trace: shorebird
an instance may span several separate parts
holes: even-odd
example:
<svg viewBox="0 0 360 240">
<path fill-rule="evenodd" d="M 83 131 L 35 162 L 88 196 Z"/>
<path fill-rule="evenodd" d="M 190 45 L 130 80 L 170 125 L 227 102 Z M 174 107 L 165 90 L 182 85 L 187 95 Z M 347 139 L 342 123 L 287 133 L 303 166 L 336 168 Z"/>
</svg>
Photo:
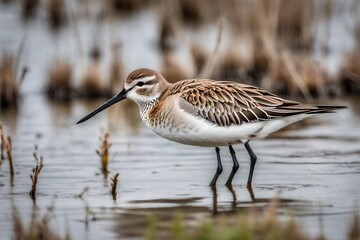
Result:
<svg viewBox="0 0 360 240">
<path fill-rule="evenodd" d="M 210 185 L 215 186 L 218 178 L 223 170 L 220 155 L 220 146 L 228 146 L 232 157 L 233 165 L 232 170 L 226 182 L 226 186 L 231 186 L 235 174 L 240 167 L 232 145 L 243 143 L 250 157 L 250 167 L 247 184 L 248 188 L 251 188 L 254 169 L 257 158 L 250 146 L 250 140 L 262 138 L 284 127 L 316 114 L 333 112 L 338 109 L 345 108 L 344 106 L 329 106 L 305 104 L 298 102 L 284 99 L 258 87 L 227 81 L 218 81 L 206 79 L 192 79 L 184 80 L 171 84 L 159 73 L 151 69 L 142 68 L 133 71 L 128 76 L 122 91 L 89 114 L 79 120 L 77 124 L 84 122 L 108 107 L 126 98 L 134 101 L 138 104 L 141 117 L 144 123 L 155 133 L 169 140 L 188 145 L 215 147 L 217 159 L 217 169 Z"/>
</svg>

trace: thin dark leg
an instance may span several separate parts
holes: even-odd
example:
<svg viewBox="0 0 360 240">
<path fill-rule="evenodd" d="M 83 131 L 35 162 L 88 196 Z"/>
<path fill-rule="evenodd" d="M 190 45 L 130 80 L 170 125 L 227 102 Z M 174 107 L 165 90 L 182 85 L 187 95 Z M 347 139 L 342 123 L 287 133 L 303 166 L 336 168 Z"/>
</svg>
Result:
<svg viewBox="0 0 360 240">
<path fill-rule="evenodd" d="M 245 144 L 245 147 L 250 157 L 251 162 L 247 185 L 248 188 L 251 188 L 253 175 L 254 169 L 257 159 L 256 155 L 254 153 L 251 148 L 249 144 L 249 142 L 248 140 Z"/>
<path fill-rule="evenodd" d="M 220 150 L 219 147 L 217 147 L 215 148 L 217 156 L 217 161 L 218 167 L 217 165 L 217 170 L 211 182 L 210 186 L 215 186 L 218 178 L 221 173 L 222 173 L 223 169 L 221 162 L 220 154 Z"/>
<path fill-rule="evenodd" d="M 226 182 L 226 186 L 230 186 L 232 185 L 232 181 L 234 177 L 234 176 L 238 170 L 239 168 L 239 164 L 237 160 L 235 152 L 232 146 L 230 145 L 229 144 L 229 149 L 232 157 L 233 163 L 233 167 L 230 175 L 229 176 L 228 180 Z"/>
</svg>

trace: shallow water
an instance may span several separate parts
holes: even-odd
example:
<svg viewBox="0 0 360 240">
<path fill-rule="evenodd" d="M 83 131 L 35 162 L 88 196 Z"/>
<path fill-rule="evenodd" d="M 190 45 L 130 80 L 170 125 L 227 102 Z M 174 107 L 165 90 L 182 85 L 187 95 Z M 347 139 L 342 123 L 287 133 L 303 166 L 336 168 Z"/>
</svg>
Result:
<svg viewBox="0 0 360 240">
<path fill-rule="evenodd" d="M 50 102 L 42 92 L 46 78 L 46 70 L 54 56 L 63 55 L 78 60 L 78 50 L 71 28 L 62 28 L 55 37 L 41 18 L 27 24 L 19 22 L 18 9 L 14 5 L 0 6 L 0 41 L 2 49 L 16 49 L 22 36 L 27 32 L 27 41 L 21 65 L 29 65 L 30 72 L 24 83 L 18 111 L 2 110 L 0 118 L 13 141 L 14 160 L 16 176 L 11 187 L 7 160 L 1 163 L 0 170 L 0 227 L 1 239 L 9 239 L 12 234 L 12 215 L 15 206 L 23 219 L 29 220 L 33 211 L 45 213 L 50 206 L 54 206 L 54 217 L 51 222 L 53 229 L 64 234 L 68 227 L 73 239 L 91 239 L 127 237 L 142 238 L 146 222 L 146 217 L 152 213 L 163 225 L 179 211 L 184 212 L 186 224 L 192 224 L 212 215 L 224 212 L 229 213 L 255 206 L 265 207 L 281 190 L 279 214 L 292 213 L 312 236 L 320 233 L 320 218 L 326 239 L 344 239 L 353 213 L 357 211 L 360 198 L 360 120 L 359 97 L 339 100 L 334 103 L 351 107 L 336 114 L 326 114 L 298 124 L 267 139 L 252 142 L 252 147 L 258 157 L 253 183 L 253 198 L 246 188 L 246 183 L 249 166 L 249 157 L 242 145 L 234 146 L 241 166 L 234 180 L 233 190 L 226 188 L 224 184 L 231 169 L 231 159 L 227 148 L 223 148 L 221 153 L 225 172 L 219 178 L 217 190 L 211 189 L 208 185 L 216 169 L 215 149 L 186 146 L 170 142 L 155 135 L 140 122 L 136 107 L 124 102 L 81 125 L 74 123 L 105 100 L 64 102 Z M 111 26 L 115 38 L 119 36 L 125 43 L 122 56 L 126 61 L 126 70 L 146 65 L 158 69 L 160 64 L 159 54 L 153 47 L 157 39 L 154 12 L 144 10 L 137 14 L 118 19 Z M 100 169 L 100 160 L 95 152 L 99 143 L 99 137 L 103 129 L 109 129 L 112 143 L 108 178 L 104 179 Z M 37 197 L 34 203 L 28 194 L 31 186 L 29 176 L 35 164 L 32 154 L 35 143 L 39 146 L 45 165 L 39 177 Z M 94 25 L 79 19 L 83 48 L 88 49 L 92 44 L 94 32 Z M 211 49 L 215 38 L 217 26 L 191 32 L 193 38 L 205 39 L 204 45 Z M 116 172 L 120 173 L 117 198 L 115 202 L 110 193 L 110 179 Z M 327 60 L 330 67 L 339 60 L 338 55 L 350 46 L 337 49 Z M 106 30 L 100 29 L 106 33 L 101 43 L 108 46 L 111 38 Z M 90 188 L 81 200 L 77 197 L 86 187 Z M 76 74 L 80 73 L 86 61 L 77 65 Z M 104 49 L 105 63 L 110 54 L 110 49 Z M 87 206 L 94 213 L 87 217 Z M 350 39 L 349 35 L 343 33 L 343 39 Z M 143 33 L 143 38 L 138 37 L 139 30 Z M 186 56 L 181 56 L 182 61 L 186 63 Z"/>
<path fill-rule="evenodd" d="M 323 219 L 323 230 L 328 239 L 341 239 L 346 233 L 348 225 L 360 199 L 360 132 L 359 128 L 360 118 L 351 108 L 338 113 L 319 116 L 270 138 L 265 140 L 253 141 L 252 146 L 258 158 L 253 184 L 254 202 L 245 185 L 250 162 L 242 145 L 235 147 L 240 163 L 240 169 L 234 180 L 233 192 L 223 185 L 231 168 L 231 159 L 227 149 L 222 149 L 224 171 L 219 180 L 216 193 L 208 186 L 216 167 L 215 149 L 186 146 L 170 142 L 157 136 L 151 132 L 140 122 L 136 131 L 129 129 L 127 122 L 135 120 L 124 114 L 124 104 L 112 109 L 108 112 L 82 125 L 73 124 L 91 108 L 81 102 L 70 104 L 49 103 L 42 95 L 30 94 L 23 97 L 16 117 L 10 113 L 4 112 L 2 118 L 9 135 L 13 136 L 14 154 L 16 175 L 14 181 L 14 186 L 10 186 L 8 164 L 5 160 L 1 165 L 0 186 L 0 203 L 2 207 L 0 231 L 7 240 L 12 234 L 11 223 L 12 206 L 16 207 L 24 219 L 28 219 L 33 209 L 33 203 L 28 194 L 31 185 L 28 177 L 35 162 L 32 156 L 33 147 L 35 143 L 44 157 L 44 167 L 39 178 L 36 206 L 38 211 L 43 212 L 54 203 L 55 211 L 54 228 L 63 233 L 68 225 L 73 238 L 96 239 L 100 237 L 133 236 L 142 236 L 147 215 L 151 213 L 165 222 L 179 210 L 185 212 L 188 220 L 198 220 L 216 213 L 232 211 L 253 206 L 266 206 L 271 198 L 275 197 L 280 189 L 280 213 L 292 212 L 306 228 L 310 232 L 315 235 L 319 233 L 319 217 Z M 117 198 L 115 202 L 109 193 L 110 183 L 101 174 L 99 157 L 95 154 L 101 129 L 109 128 L 111 136 L 111 161 L 109 165 L 110 175 L 120 172 Z M 95 213 L 95 219 L 87 224 L 85 210 L 86 205 Z M 90 190 L 84 194 L 84 200 L 75 197 L 87 186 Z M 107 115 L 113 116 L 110 121 L 115 123 L 110 124 Z M 346 99 L 341 104 L 351 104 Z"/>
</svg>

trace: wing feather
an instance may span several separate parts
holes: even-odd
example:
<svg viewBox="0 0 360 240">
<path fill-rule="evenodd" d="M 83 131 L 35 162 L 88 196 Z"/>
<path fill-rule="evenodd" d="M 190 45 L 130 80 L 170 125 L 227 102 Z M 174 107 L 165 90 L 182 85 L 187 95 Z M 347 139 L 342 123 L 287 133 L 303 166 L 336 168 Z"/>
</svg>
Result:
<svg viewBox="0 0 360 240">
<path fill-rule="evenodd" d="M 216 81 L 201 79 L 192 79 L 178 82 L 169 87 L 168 95 L 177 95 L 181 101 L 185 101 L 190 106 L 184 107 L 184 103 L 179 105 L 185 111 L 189 112 L 221 126 L 239 125 L 245 123 L 263 121 L 281 117 L 285 117 L 299 114 L 325 112 L 332 110 L 318 107 L 314 105 L 300 104 L 299 102 L 283 99 L 265 90 L 252 86 L 237 83 L 221 81 Z"/>
</svg>

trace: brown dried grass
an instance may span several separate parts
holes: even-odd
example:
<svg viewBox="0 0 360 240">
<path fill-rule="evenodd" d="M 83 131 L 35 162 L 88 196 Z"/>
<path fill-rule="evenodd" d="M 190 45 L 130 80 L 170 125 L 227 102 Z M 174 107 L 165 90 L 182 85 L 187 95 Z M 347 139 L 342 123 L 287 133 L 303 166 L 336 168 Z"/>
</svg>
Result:
<svg viewBox="0 0 360 240">
<path fill-rule="evenodd" d="M 108 171 L 109 154 L 109 150 L 112 144 L 109 141 L 110 136 L 108 132 L 104 132 L 104 133 L 100 138 L 100 145 L 98 149 L 96 151 L 97 155 L 100 156 L 101 160 L 101 169 L 103 173 L 107 173 Z"/>
<path fill-rule="evenodd" d="M 118 179 L 119 173 L 116 173 L 112 179 L 111 177 L 111 189 L 110 191 L 112 195 L 114 200 L 116 200 L 117 189 Z"/>
<path fill-rule="evenodd" d="M 220 53 L 220 48 L 222 41 L 223 37 L 224 25 L 224 19 L 220 19 L 218 25 L 218 30 L 215 42 L 215 46 L 211 54 L 207 59 L 205 63 L 203 68 L 201 70 L 198 77 L 203 78 L 210 78 L 213 74 L 213 73 L 216 69 L 216 64 L 217 64 Z"/>
<path fill-rule="evenodd" d="M 349 228 L 347 238 L 349 240 L 356 240 L 360 239 L 360 217 L 358 212 L 353 216 L 353 220 Z"/>
<path fill-rule="evenodd" d="M 206 6 L 203 0 L 179 0 L 179 4 L 180 4 L 179 8 L 182 19 L 186 22 L 196 23 L 200 23 L 204 21 L 206 17 L 206 11 L 207 13 Z"/>
<path fill-rule="evenodd" d="M 99 67 L 97 63 L 94 63 L 87 67 L 81 78 L 81 82 L 79 86 L 77 91 L 79 96 L 85 98 L 107 97 L 113 96 L 112 95 L 113 90 L 110 84 L 105 85 L 103 82 L 104 79 L 103 79 L 99 70 Z"/>
<path fill-rule="evenodd" d="M 6 149 L 6 151 L 9 163 L 11 177 L 13 177 L 15 173 L 14 171 L 13 160 L 12 151 L 12 147 L 11 138 L 8 136 L 7 135 L 5 130 L 1 122 L 0 123 L 0 127 L 1 143 L 1 147 L 2 149 Z"/>
<path fill-rule="evenodd" d="M 276 58 L 276 53 L 275 55 L 276 50 L 273 42 L 269 35 L 259 33 L 253 36 L 253 42 L 252 61 L 246 73 L 254 80 L 254 83 L 259 84 L 263 77 L 270 73 L 271 69 Z"/>
<path fill-rule="evenodd" d="M 66 17 L 66 9 L 65 0 L 47 0 L 46 3 L 46 11 L 49 24 L 53 29 L 57 29 L 58 28 L 64 24 L 67 18 Z"/>
<path fill-rule="evenodd" d="M 0 95 L 1 107 L 6 107 L 12 105 L 16 105 L 19 94 L 18 87 L 15 80 L 14 71 L 14 59 L 12 55 L 7 53 L 4 53 L 1 58 L 0 63 Z"/>
<path fill-rule="evenodd" d="M 360 91 L 360 44 L 357 45 L 354 50 L 345 55 L 343 64 L 340 73 L 340 80 L 341 86 L 344 92 L 347 93 L 359 93 Z"/>
<path fill-rule="evenodd" d="M 199 44 L 192 44 L 190 48 L 191 53 L 194 60 L 195 65 L 196 69 L 196 74 L 199 75 L 201 71 L 205 66 L 208 57 L 206 53 Z"/>
<path fill-rule="evenodd" d="M 162 70 L 161 72 L 164 77 L 168 82 L 173 83 L 174 83 L 180 80 L 186 79 L 189 77 L 184 68 L 178 64 L 172 55 L 173 54 L 168 53 L 164 53 L 163 56 L 163 61 Z"/>
<path fill-rule="evenodd" d="M 314 6 L 313 8 L 314 1 L 310 0 L 296 1 L 298 0 L 286 0 L 281 2 L 279 11 L 277 33 L 279 38 L 289 47 L 296 50 L 301 49 L 309 50 L 311 48 L 313 40 L 313 36 L 311 34 L 311 26 L 314 20 Z"/>
<path fill-rule="evenodd" d="M 247 67 L 246 61 L 242 58 L 240 53 L 235 49 L 233 48 L 229 48 L 221 57 L 219 61 L 218 65 L 215 69 L 216 75 L 218 79 L 225 80 L 236 81 L 240 81 L 240 79 L 244 74 Z"/>
<path fill-rule="evenodd" d="M 27 68 L 24 68 L 20 77 L 17 77 L 17 70 L 18 56 L 17 60 L 12 53 L 3 53 L 0 59 L 0 108 L 16 107 L 17 105 L 18 99 L 20 95 L 20 86 L 27 72 Z M 18 55 L 20 55 L 22 48 L 23 42 L 19 49 Z"/>
<path fill-rule="evenodd" d="M 49 97 L 53 99 L 67 100 L 71 98 L 73 94 L 72 77 L 72 71 L 71 64 L 67 60 L 58 58 L 52 63 L 48 71 L 48 78 L 46 86 L 46 92 Z"/>
<path fill-rule="evenodd" d="M 279 6 L 281 0 L 268 0 L 270 1 L 258 0 L 249 1 L 243 0 L 229 0 L 225 6 L 223 15 L 226 15 L 229 22 L 232 28 L 235 33 L 256 34 L 266 32 L 272 34 L 277 25 L 278 14 L 278 10 Z"/>
<path fill-rule="evenodd" d="M 177 29 L 175 21 L 173 15 L 169 15 L 172 14 L 167 12 L 163 14 L 163 15 L 160 22 L 160 31 L 158 43 L 161 50 L 163 51 L 167 51 L 171 50 L 175 48 L 176 35 Z"/>
<path fill-rule="evenodd" d="M 268 86 L 271 91 L 286 95 L 301 95 L 307 99 L 308 101 L 312 101 L 312 96 L 317 96 L 319 95 L 324 96 L 325 92 L 326 78 L 325 73 L 319 64 L 315 63 L 309 56 L 305 55 L 295 55 L 288 52 L 283 52 L 280 57 L 276 62 L 271 72 L 270 77 L 271 79 Z"/>
<path fill-rule="evenodd" d="M 42 156 L 38 153 L 38 149 L 36 145 L 33 154 L 34 157 L 36 162 L 36 166 L 32 169 L 32 173 L 30 176 L 30 178 L 32 182 L 32 186 L 30 192 L 29 190 L 29 194 L 33 200 L 34 198 L 35 200 L 37 187 L 38 177 L 44 165 L 43 162 L 43 156 Z"/>
</svg>

